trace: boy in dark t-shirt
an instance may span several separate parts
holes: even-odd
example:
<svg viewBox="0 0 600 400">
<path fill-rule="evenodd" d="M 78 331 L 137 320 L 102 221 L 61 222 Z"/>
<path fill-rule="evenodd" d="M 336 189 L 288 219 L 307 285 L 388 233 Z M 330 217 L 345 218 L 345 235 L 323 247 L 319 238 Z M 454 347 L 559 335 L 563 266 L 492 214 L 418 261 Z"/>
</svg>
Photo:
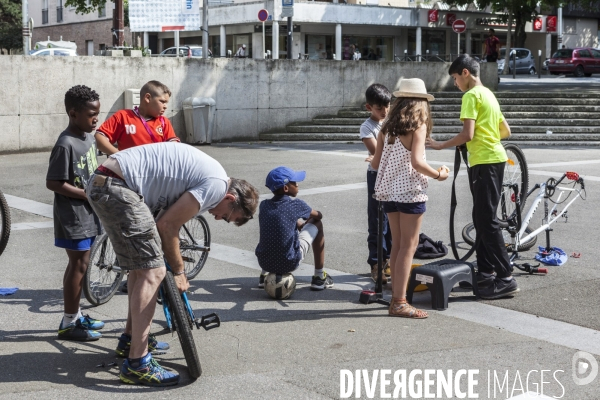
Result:
<svg viewBox="0 0 600 400">
<path fill-rule="evenodd" d="M 61 133 L 51 153 L 45 187 L 54 192 L 54 222 L 55 246 L 65 249 L 69 260 L 63 280 L 64 315 L 58 330 L 58 339 L 84 341 L 98 340 L 101 336 L 97 330 L 104 328 L 104 322 L 82 315 L 79 305 L 83 281 L 90 257 L 90 249 L 96 236 L 101 233 L 101 224 L 89 204 L 84 190 L 91 174 L 97 169 L 96 142 L 91 132 L 95 129 L 100 108 L 99 95 L 87 86 L 78 85 L 71 88 L 65 95 L 65 106 L 69 119 L 69 124 L 65 131 Z"/>
<path fill-rule="evenodd" d="M 322 218 L 321 212 L 314 210 L 305 202 L 295 198 L 298 193 L 298 182 L 303 181 L 306 175 L 305 171 L 295 171 L 289 168 L 281 166 L 271 170 L 266 179 L 266 186 L 273 192 L 274 197 L 261 202 L 259 212 L 260 239 L 255 252 L 262 270 L 259 282 L 259 287 L 264 287 L 264 279 L 269 273 L 286 274 L 296 270 L 312 245 L 313 249 L 315 266 L 314 275 L 311 282 L 311 289 L 320 290 L 333 287 L 333 279 L 323 270 L 324 260 L 324 240 Z"/>
</svg>

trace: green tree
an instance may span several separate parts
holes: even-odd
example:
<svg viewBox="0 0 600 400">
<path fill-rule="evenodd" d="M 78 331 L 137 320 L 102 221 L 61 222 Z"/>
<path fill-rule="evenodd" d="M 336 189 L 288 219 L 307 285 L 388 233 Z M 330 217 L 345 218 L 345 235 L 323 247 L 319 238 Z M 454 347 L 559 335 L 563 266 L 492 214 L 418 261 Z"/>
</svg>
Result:
<svg viewBox="0 0 600 400">
<path fill-rule="evenodd" d="M 81 14 L 87 14 L 96 11 L 100 8 L 104 7 L 106 3 L 106 0 L 68 0 L 64 3 L 66 7 L 75 7 L 76 13 Z"/>
<path fill-rule="evenodd" d="M 81 14 L 86 14 L 94 12 L 100 8 L 104 7 L 107 2 L 106 0 L 66 0 L 65 6 L 75 7 L 76 13 Z M 128 0 L 123 0 L 124 14 L 124 25 L 129 27 L 128 8 Z M 114 0 L 110 1 L 114 3 Z"/>
<path fill-rule="evenodd" d="M 23 48 L 22 23 L 22 12 L 21 0 L 0 0 L 0 49 L 5 49 L 10 50 Z"/>
</svg>

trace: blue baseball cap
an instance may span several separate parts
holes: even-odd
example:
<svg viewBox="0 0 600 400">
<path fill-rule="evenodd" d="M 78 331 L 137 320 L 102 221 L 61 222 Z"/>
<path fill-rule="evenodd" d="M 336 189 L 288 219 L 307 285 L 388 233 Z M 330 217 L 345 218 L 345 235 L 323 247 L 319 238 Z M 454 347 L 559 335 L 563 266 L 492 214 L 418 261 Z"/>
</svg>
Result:
<svg viewBox="0 0 600 400">
<path fill-rule="evenodd" d="M 277 190 L 290 182 L 300 182 L 304 180 L 306 176 L 306 171 L 295 171 L 289 167 L 280 166 L 270 171 L 266 179 L 266 187 L 273 191 Z"/>
</svg>

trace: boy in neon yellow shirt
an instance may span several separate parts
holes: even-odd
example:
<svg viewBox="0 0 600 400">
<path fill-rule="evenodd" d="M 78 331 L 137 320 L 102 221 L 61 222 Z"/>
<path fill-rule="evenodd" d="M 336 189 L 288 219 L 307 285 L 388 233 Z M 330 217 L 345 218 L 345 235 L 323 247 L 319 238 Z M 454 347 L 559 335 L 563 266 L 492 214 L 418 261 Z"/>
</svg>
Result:
<svg viewBox="0 0 600 400">
<path fill-rule="evenodd" d="M 466 144 L 469 155 L 469 181 L 473 199 L 473 221 L 478 237 L 476 244 L 476 254 L 478 269 L 477 278 L 480 289 L 480 296 L 485 299 L 496 299 L 512 295 L 519 291 L 516 281 L 512 276 L 512 268 L 505 244 L 496 215 L 502 189 L 503 177 L 507 156 L 500 140 L 510 137 L 510 128 L 502 114 L 497 100 L 492 92 L 482 85 L 479 75 L 479 63 L 466 54 L 458 57 L 449 68 L 449 73 L 453 78 L 456 85 L 463 93 L 460 118 L 463 123 L 463 129 L 458 135 L 444 142 L 428 139 L 427 146 L 436 150 Z"/>
</svg>

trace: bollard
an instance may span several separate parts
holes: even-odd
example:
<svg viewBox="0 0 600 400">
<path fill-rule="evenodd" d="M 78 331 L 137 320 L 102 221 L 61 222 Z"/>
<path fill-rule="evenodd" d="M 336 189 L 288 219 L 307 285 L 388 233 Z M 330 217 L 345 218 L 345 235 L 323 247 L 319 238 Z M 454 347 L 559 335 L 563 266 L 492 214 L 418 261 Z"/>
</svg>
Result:
<svg viewBox="0 0 600 400">
<path fill-rule="evenodd" d="M 513 79 L 516 79 L 516 60 L 517 56 L 516 55 L 516 51 L 512 49 L 511 54 L 513 57 L 514 55 L 513 60 Z M 510 63 L 510 60 L 509 61 Z"/>
<path fill-rule="evenodd" d="M 541 79 L 541 75 L 542 65 L 541 57 L 542 51 L 540 50 L 538 50 L 538 79 Z"/>
</svg>

